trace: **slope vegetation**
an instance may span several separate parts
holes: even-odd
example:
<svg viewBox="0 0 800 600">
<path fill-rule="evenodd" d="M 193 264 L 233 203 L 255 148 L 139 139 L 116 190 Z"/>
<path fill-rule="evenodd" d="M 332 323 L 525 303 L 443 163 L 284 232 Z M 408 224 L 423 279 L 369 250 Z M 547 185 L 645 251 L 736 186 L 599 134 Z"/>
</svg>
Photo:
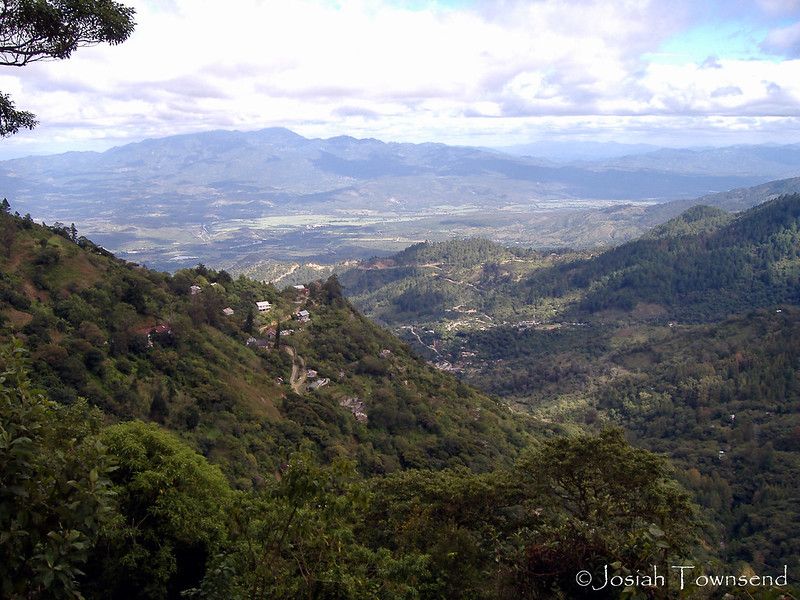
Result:
<svg viewBox="0 0 800 600">
<path fill-rule="evenodd" d="M 257 485 L 303 443 L 312 441 L 317 453 L 327 461 L 339 456 L 355 458 L 364 473 L 388 472 L 409 466 L 442 467 L 464 465 L 480 471 L 512 458 L 526 438 L 525 426 L 503 406 L 416 358 L 403 343 L 359 315 L 342 296 L 336 279 L 301 290 L 289 287 L 285 290 L 200 267 L 170 276 L 118 260 L 86 239 L 72 239 L 68 229 L 41 227 L 26 219 L 3 214 L 3 252 L 0 258 L 0 315 L 3 339 L 20 338 L 30 353 L 34 380 L 54 400 L 69 405 L 84 396 L 113 420 L 137 418 L 155 421 L 177 432 L 224 469 L 242 487 Z M 286 348 L 305 366 L 305 386 L 291 388 L 293 360 Z M 258 313 L 255 302 L 270 302 L 271 309 Z M 308 310 L 307 320 L 296 315 Z"/>
</svg>

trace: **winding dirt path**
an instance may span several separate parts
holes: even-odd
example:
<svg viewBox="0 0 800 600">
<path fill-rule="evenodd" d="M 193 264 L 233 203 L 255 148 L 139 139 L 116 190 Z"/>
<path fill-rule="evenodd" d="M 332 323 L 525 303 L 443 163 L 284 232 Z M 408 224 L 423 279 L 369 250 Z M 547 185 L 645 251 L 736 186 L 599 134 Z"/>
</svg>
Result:
<svg viewBox="0 0 800 600">
<path fill-rule="evenodd" d="M 290 379 L 290 384 L 293 391 L 298 394 L 303 394 L 305 391 L 305 387 L 307 376 L 307 372 L 304 359 L 297 354 L 292 346 L 283 346 L 284 350 L 292 357 L 292 371 Z"/>
</svg>

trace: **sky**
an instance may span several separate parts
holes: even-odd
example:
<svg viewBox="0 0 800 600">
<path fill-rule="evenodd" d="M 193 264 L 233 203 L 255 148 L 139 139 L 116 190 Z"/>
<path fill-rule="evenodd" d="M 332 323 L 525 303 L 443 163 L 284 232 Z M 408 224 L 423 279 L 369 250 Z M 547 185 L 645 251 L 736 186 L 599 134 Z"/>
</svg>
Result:
<svg viewBox="0 0 800 600">
<path fill-rule="evenodd" d="M 498 147 L 546 141 L 608 141 L 688 147 L 748 143 L 800 143 L 800 0 L 339 0 L 121 0 L 136 9 L 137 30 L 123 45 L 81 48 L 68 59 L 0 70 L 0 91 L 10 93 L 19 108 L 35 112 L 41 124 L 35 130 L 0 140 L 0 158 L 75 150 L 100 150 L 145 138 L 218 129 L 250 130 L 282 125 L 310 138 L 348 135 L 393 141 L 426 142 Z"/>
</svg>

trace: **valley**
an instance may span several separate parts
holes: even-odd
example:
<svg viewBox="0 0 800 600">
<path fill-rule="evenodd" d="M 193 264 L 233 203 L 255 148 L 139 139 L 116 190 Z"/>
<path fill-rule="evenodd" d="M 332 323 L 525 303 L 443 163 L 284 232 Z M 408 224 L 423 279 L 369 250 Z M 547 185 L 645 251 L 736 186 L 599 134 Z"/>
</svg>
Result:
<svg viewBox="0 0 800 600">
<path fill-rule="evenodd" d="M 595 0 L 215 2 L 128 0 L 3 0 L 0 17 L 0 93 L 0 599 L 15 600 L 793 600 L 800 598 L 800 13 L 800 0 L 633 2 Z"/>
<path fill-rule="evenodd" d="M 586 523 L 598 519 L 598 552 L 631 552 L 625 536 L 642 535 L 681 555 L 766 571 L 786 564 L 798 569 L 796 494 L 800 469 L 800 347 L 799 195 L 773 195 L 788 184 L 777 182 L 757 191 L 709 197 L 718 206 L 743 197 L 756 206 L 732 214 L 716 206 L 695 206 L 626 243 L 607 249 L 537 249 L 473 238 L 416 243 L 392 255 L 329 264 L 246 260 L 228 270 L 199 265 L 169 275 L 120 259 L 68 227 L 36 225 L 31 218 L 5 213 L 0 298 L 4 368 L 27 378 L 69 419 L 87 419 L 113 452 L 128 456 L 123 444 L 161 444 L 220 470 L 209 486 L 242 491 L 244 502 L 262 502 L 278 524 L 294 509 L 279 507 L 286 494 L 297 502 L 332 502 L 328 493 L 356 503 L 361 484 L 373 490 L 364 510 L 382 517 L 384 528 L 365 536 L 365 513 L 320 513 L 312 504 L 303 509 L 307 519 L 339 519 L 351 541 L 340 551 L 360 553 L 374 563 L 391 546 L 394 558 L 436 560 L 434 589 L 457 594 L 486 585 L 477 572 L 464 580 L 462 566 L 449 563 L 446 541 L 458 530 L 473 553 L 471 565 L 510 591 L 541 586 L 570 590 L 577 558 L 564 543 L 566 534 L 585 544 L 583 533 L 567 533 L 554 523 L 575 522 L 556 482 L 597 461 L 626 465 L 596 485 L 615 486 L 617 497 L 633 494 L 627 509 L 641 516 L 614 526 L 614 511 L 579 517 Z M 447 510 L 454 489 L 467 498 L 452 522 L 445 517 L 433 538 L 405 538 L 407 531 L 430 531 L 417 511 Z M 91 556 L 91 584 L 108 591 L 107 570 L 132 558 Z M 250 543 L 260 535 L 213 514 L 217 535 Z M 554 544 L 558 558 L 523 541 L 519 549 L 489 540 L 529 534 Z M 309 501 L 282 478 L 300 468 L 313 489 L 329 484 Z M 553 575 L 517 582 L 512 571 L 547 563 Z M 177 584 L 168 571 L 154 572 L 135 561 L 131 577 L 149 573 L 166 589 Z M 549 506 L 547 522 L 521 517 L 532 504 Z M 238 569 L 227 584 L 241 586 L 261 570 Z M 274 590 L 300 575 L 283 562 Z M 647 488 L 659 502 L 640 506 L 632 499 Z M 13 344 L 24 344 L 28 367 L 14 359 Z M 106 480 L 122 489 L 133 483 L 110 474 Z M 503 507 L 500 512 L 472 513 L 485 503 Z M 183 564 L 192 558 L 177 546 L 173 559 Z M 652 510 L 669 512 L 655 529 Z M 645 549 L 630 560 L 655 560 Z M 284 560 L 280 545 L 266 555 Z M 145 533 L 154 545 L 165 533 Z M 350 479 L 338 479 L 346 463 Z M 580 483 L 596 476 L 581 471 Z M 429 570 L 414 575 L 428 582 Z M 298 529 L 294 539 L 309 544 Z"/>
<path fill-rule="evenodd" d="M 99 153 L 77 152 L 48 157 L 30 157 L 0 162 L 0 183 L 20 214 L 30 213 L 36 221 L 80 223 L 81 233 L 124 258 L 168 272 L 203 261 L 210 264 L 247 266 L 264 260 L 334 263 L 343 260 L 390 254 L 422 240 L 440 241 L 453 237 L 484 237 L 507 245 L 586 248 L 612 245 L 635 239 L 648 228 L 677 214 L 657 207 L 673 201 L 688 201 L 711 192 L 766 183 L 778 175 L 798 173 L 800 155 L 793 146 L 768 150 L 759 146 L 734 148 L 705 151 L 672 150 L 672 161 L 662 161 L 658 153 L 596 162 L 560 162 L 481 149 L 437 144 L 400 144 L 343 136 L 327 139 L 308 139 L 280 127 L 250 132 L 218 131 L 148 140 Z M 700 166 L 710 161 L 729 165 L 714 171 Z M 735 159 L 749 168 L 737 171 L 729 166 Z"/>
</svg>

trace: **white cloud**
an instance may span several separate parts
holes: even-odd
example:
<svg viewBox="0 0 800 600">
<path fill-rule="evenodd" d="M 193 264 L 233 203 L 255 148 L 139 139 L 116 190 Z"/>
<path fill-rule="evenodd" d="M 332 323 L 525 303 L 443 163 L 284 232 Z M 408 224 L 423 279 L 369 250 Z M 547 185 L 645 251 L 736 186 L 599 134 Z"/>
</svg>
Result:
<svg viewBox="0 0 800 600">
<path fill-rule="evenodd" d="M 771 30 L 762 44 L 762 48 L 767 51 L 787 56 L 796 57 L 800 57 L 800 21 L 790 26 L 778 28 Z"/>
<path fill-rule="evenodd" d="M 600 135 L 627 131 L 620 123 L 651 117 L 797 115 L 798 62 L 731 61 L 720 55 L 704 66 L 648 64 L 641 56 L 657 51 L 662 42 L 691 24 L 691 2 L 581 0 L 499 1 L 481 3 L 476 9 L 411 10 L 376 0 L 350 0 L 337 4 L 307 0 L 238 0 L 224 5 L 212 0 L 132 1 L 136 7 L 138 25 L 133 37 L 121 46 L 81 49 L 68 61 L 38 64 L 0 75 L 0 89 L 11 91 L 19 105 L 38 113 L 42 127 L 7 140 L 9 147 L 32 148 L 51 143 L 60 150 L 67 140 L 106 140 L 106 144 L 145 137 L 216 128 L 252 129 L 280 124 L 311 135 L 354 134 L 416 141 L 435 140 L 465 143 L 491 136 L 511 141 L 534 131 L 569 132 L 577 122 Z M 763 0 L 765 10 L 786 12 L 794 1 Z M 780 93 L 770 92 L 764 80 L 780 86 Z"/>
<path fill-rule="evenodd" d="M 781 16 L 788 15 L 792 15 L 800 13 L 800 0 L 757 0 L 757 5 L 768 14 Z"/>
</svg>

